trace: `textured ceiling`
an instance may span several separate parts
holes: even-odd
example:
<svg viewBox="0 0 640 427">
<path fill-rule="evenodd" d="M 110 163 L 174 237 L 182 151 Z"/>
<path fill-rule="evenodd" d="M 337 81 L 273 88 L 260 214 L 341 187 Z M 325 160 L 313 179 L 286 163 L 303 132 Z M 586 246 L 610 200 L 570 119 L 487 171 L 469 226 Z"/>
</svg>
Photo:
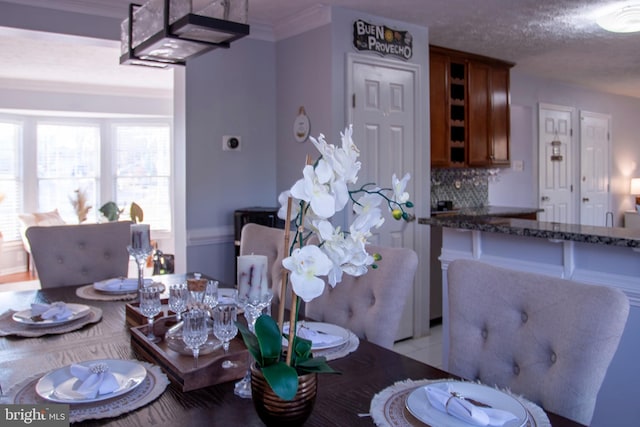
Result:
<svg viewBox="0 0 640 427">
<path fill-rule="evenodd" d="M 612 34 L 601 29 L 594 23 L 594 13 L 603 6 L 629 3 L 626 1 L 598 0 L 318 0 L 249 0 L 250 23 L 276 29 L 280 26 L 285 26 L 305 11 L 319 4 L 338 6 L 429 27 L 430 43 L 515 62 L 518 71 L 577 84 L 608 92 L 632 96 L 640 98 L 640 34 Z M 129 1 L 121 0 L 3 0 L 11 2 L 117 17 L 125 17 Z M 3 54 L 3 65 L 0 70 L 5 69 L 8 55 Z M 5 43 L 0 42 L 0 50 L 10 49 Z M 155 79 L 141 78 L 149 85 Z"/>
</svg>

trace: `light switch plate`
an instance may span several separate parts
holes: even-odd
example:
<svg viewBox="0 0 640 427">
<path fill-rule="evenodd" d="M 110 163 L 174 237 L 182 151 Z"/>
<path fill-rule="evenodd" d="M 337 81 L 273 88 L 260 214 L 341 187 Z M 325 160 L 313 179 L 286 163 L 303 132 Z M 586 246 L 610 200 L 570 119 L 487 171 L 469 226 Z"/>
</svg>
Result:
<svg viewBox="0 0 640 427">
<path fill-rule="evenodd" d="M 518 172 L 522 172 L 524 169 L 524 162 L 521 160 L 514 160 L 512 163 L 512 170 Z"/>
</svg>

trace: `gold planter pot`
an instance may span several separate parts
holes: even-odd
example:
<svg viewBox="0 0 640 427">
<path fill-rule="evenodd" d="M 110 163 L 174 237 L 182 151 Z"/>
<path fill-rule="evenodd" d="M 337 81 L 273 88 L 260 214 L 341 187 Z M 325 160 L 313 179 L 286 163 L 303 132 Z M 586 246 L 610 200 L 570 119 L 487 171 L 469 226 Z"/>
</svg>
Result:
<svg viewBox="0 0 640 427">
<path fill-rule="evenodd" d="M 273 391 L 262 374 L 261 370 L 253 363 L 251 367 L 251 378 L 252 398 L 256 411 L 263 422 L 268 426 L 298 426 L 303 424 L 311 414 L 314 406 L 317 393 L 317 373 L 306 374 L 298 377 L 298 389 L 297 393 L 292 400 L 288 401 L 282 399 L 277 395 Z"/>
</svg>

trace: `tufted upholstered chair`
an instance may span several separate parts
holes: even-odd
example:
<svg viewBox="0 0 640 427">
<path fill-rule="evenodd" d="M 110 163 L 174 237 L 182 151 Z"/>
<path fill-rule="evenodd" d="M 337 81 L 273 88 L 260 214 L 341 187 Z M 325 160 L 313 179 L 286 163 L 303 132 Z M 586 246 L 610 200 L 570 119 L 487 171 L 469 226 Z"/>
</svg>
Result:
<svg viewBox="0 0 640 427">
<path fill-rule="evenodd" d="M 282 261 L 285 257 L 284 238 L 284 230 L 253 223 L 248 223 L 242 229 L 240 243 L 240 255 L 247 255 L 254 254 L 267 256 L 270 269 L 270 274 L 269 278 L 274 294 L 273 302 L 276 306 L 279 302 L 281 279 L 283 272 Z M 290 301 L 289 297 L 286 301 Z"/>
<path fill-rule="evenodd" d="M 27 228 L 26 235 L 30 244 L 33 260 L 37 270 L 42 288 L 47 288 L 85 284 L 116 277 L 128 276 L 129 256 L 127 249 L 130 239 L 130 221 L 107 222 L 109 223 L 51 226 L 35 226 Z"/>
<path fill-rule="evenodd" d="M 450 341 L 448 370 L 452 373 L 471 380 L 479 380 L 485 384 L 507 388 L 551 411 L 586 425 L 590 423 L 595 407 L 597 395 L 623 332 L 629 311 L 629 300 L 620 290 L 607 287 L 583 284 L 563 279 L 499 268 L 473 260 L 455 260 L 448 265 L 449 336 Z"/>
<path fill-rule="evenodd" d="M 412 249 L 386 247 L 369 244 L 366 249 L 371 253 L 378 253 L 382 256 L 378 269 L 370 269 L 368 273 L 359 277 L 354 277 L 344 274 L 342 281 L 333 288 L 326 286 L 323 295 L 306 304 L 305 315 L 314 320 L 336 324 L 349 329 L 361 338 L 387 348 L 392 348 L 408 296 L 413 287 L 414 278 L 418 263 L 417 254 Z"/>
</svg>

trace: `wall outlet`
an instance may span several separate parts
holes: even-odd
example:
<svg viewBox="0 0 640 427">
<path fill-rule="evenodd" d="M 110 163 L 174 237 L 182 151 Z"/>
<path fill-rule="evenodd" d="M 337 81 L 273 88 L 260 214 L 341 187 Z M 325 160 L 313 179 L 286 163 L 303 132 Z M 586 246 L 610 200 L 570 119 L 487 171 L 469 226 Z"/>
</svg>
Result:
<svg viewBox="0 0 640 427">
<path fill-rule="evenodd" d="M 223 151 L 240 151 L 241 149 L 241 139 L 239 136 L 225 135 L 223 138 L 222 145 Z"/>
</svg>

